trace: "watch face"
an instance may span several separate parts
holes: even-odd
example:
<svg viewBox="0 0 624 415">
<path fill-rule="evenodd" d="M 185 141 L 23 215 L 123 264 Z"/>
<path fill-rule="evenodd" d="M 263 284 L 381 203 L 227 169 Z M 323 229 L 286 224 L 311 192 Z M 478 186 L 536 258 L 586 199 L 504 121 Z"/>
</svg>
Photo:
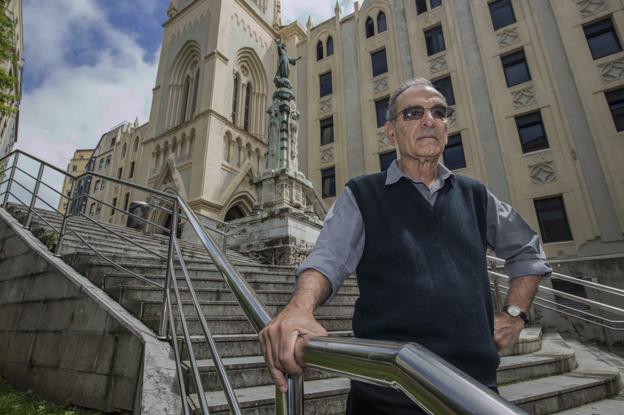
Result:
<svg viewBox="0 0 624 415">
<path fill-rule="evenodd" d="M 507 308 L 507 312 L 510 316 L 515 317 L 519 316 L 521 312 L 521 311 L 518 306 L 512 305 L 508 305 Z"/>
</svg>

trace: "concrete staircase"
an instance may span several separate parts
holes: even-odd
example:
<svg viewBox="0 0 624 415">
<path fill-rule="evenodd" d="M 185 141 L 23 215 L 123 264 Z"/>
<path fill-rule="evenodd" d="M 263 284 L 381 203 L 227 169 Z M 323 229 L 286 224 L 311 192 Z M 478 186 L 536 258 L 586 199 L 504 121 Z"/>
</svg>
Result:
<svg viewBox="0 0 624 415">
<path fill-rule="evenodd" d="M 619 395 L 621 387 L 620 370 L 624 370 L 624 360 L 593 347 L 563 338 L 554 332 L 544 332 L 539 328 L 528 328 L 523 331 L 520 341 L 514 348 L 503 353 L 498 375 L 501 396 L 534 414 L 564 413 L 569 414 L 624 414 L 624 397 Z M 220 275 L 202 247 L 182 242 L 182 249 L 205 315 L 214 336 L 228 373 L 246 414 L 273 414 L 275 390 L 263 361 L 256 335 Z M 97 256 L 70 232 L 63 243 L 62 258 L 109 294 L 113 298 L 154 330 L 158 325 L 162 291 L 126 274 Z M 68 226 L 114 262 L 156 282 L 164 283 L 166 262 L 112 235 L 83 218 L 73 217 Z M 277 313 L 290 297 L 294 284 L 293 268 L 263 265 L 235 252 L 228 252 L 228 258 L 255 290 L 272 314 Z M 343 413 L 349 388 L 349 380 L 310 370 L 305 375 L 306 413 L 323 414 Z M 351 336 L 351 318 L 358 291 L 355 279 L 349 279 L 330 304 L 318 308 L 317 317 L 333 336 Z M 190 317 L 188 321 L 211 413 L 228 413 L 227 404 L 216 377 L 215 368 L 208 349 L 200 336 L 199 319 Z M 147 235 L 128 228 L 108 224 L 105 225 L 166 257 L 167 238 L 159 235 Z M 34 215 L 31 230 L 44 242 L 53 242 L 50 230 Z M 188 317 L 194 315 L 188 291 L 182 289 L 182 301 Z M 46 211 L 37 211 L 49 222 L 60 229 L 60 216 Z M 25 208 L 12 205 L 8 210 L 19 220 L 25 220 Z M 196 402 L 196 394 L 187 372 L 188 384 Z M 179 286 L 184 286 L 180 271 L 178 275 Z M 187 351 L 183 349 L 183 359 L 188 359 Z"/>
</svg>

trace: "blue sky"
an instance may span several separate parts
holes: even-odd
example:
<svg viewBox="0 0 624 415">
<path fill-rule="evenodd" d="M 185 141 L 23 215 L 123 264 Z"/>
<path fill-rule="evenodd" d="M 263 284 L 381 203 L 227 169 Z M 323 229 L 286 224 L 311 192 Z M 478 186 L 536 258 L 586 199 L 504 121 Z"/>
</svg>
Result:
<svg viewBox="0 0 624 415">
<path fill-rule="evenodd" d="M 148 120 L 162 37 L 162 25 L 166 19 L 167 0 L 23 0 L 24 20 L 25 64 L 18 147 L 64 167 L 76 148 L 93 148 L 102 133 L 122 121 L 132 121 L 137 117 L 142 124 Z M 304 26 L 309 14 L 317 24 L 334 14 L 335 0 L 282 0 L 283 23 L 298 19 Z M 348 0 L 340 0 L 344 14 L 352 12 L 353 4 Z"/>
</svg>

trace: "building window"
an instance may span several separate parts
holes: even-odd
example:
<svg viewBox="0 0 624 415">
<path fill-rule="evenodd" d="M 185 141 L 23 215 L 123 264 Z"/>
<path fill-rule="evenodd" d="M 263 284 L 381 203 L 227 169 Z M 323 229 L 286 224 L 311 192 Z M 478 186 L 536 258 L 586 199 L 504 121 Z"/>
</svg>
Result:
<svg viewBox="0 0 624 415">
<path fill-rule="evenodd" d="M 129 192 L 125 194 L 124 199 L 124 210 L 128 211 L 129 200 L 130 194 Z"/>
<path fill-rule="evenodd" d="M 322 41 L 319 40 L 317 43 L 316 50 L 316 57 L 317 61 L 322 60 L 324 56 L 323 55 L 324 51 L 323 50 L 323 45 Z"/>
<path fill-rule="evenodd" d="M 501 57 L 501 59 L 507 86 L 509 87 L 531 80 L 531 76 L 529 70 L 525 55 L 524 50 L 519 51 Z"/>
<path fill-rule="evenodd" d="M 562 196 L 557 196 L 549 198 L 536 200 L 534 202 L 539 224 L 542 239 L 544 243 L 568 241 L 572 240 L 572 237 Z"/>
<path fill-rule="evenodd" d="M 117 198 L 115 196 L 112 200 L 111 216 L 114 216 L 115 214 L 117 202 Z"/>
<path fill-rule="evenodd" d="M 488 4 L 493 27 L 495 31 L 503 27 L 507 26 L 516 22 L 515 16 L 511 2 L 511 0 L 497 0 L 492 2 Z"/>
<path fill-rule="evenodd" d="M 99 170 L 103 169 L 105 161 L 105 159 L 103 158 L 99 160 L 99 164 L 98 168 Z"/>
<path fill-rule="evenodd" d="M 386 14 L 382 11 L 380 11 L 377 17 L 377 29 L 378 33 L 385 32 L 387 29 Z"/>
<path fill-rule="evenodd" d="M 369 16 L 366 20 L 365 25 L 366 38 L 370 38 L 370 37 L 374 36 L 375 32 L 373 19 Z"/>
<path fill-rule="evenodd" d="M 427 11 L 427 7 L 426 0 L 415 0 L 416 11 L 418 15 L 419 15 L 426 12 Z"/>
<path fill-rule="evenodd" d="M 245 98 L 244 107 L 244 116 L 243 127 L 245 131 L 250 131 L 250 121 L 251 107 L 251 103 L 252 87 L 251 82 L 248 82 L 246 86 Z"/>
<path fill-rule="evenodd" d="M 135 162 L 133 162 L 135 161 L 131 162 L 130 167 L 129 178 L 133 178 L 134 174 L 135 166 Z"/>
<path fill-rule="evenodd" d="M 334 52 L 333 39 L 331 36 L 329 36 L 326 43 L 327 52 L 327 56 L 332 56 Z"/>
<path fill-rule="evenodd" d="M 96 206 L 96 212 L 94 213 L 99 214 L 101 213 L 101 204 L 99 201 Z"/>
<path fill-rule="evenodd" d="M 106 183 L 108 183 L 104 180 L 102 180 L 100 190 L 102 191 L 106 189 Z"/>
<path fill-rule="evenodd" d="M 377 128 L 383 127 L 386 122 L 386 120 L 389 98 L 385 98 L 375 101 L 376 116 Z"/>
<path fill-rule="evenodd" d="M 380 167 L 380 171 L 386 171 L 394 160 L 398 157 L 397 156 L 396 150 L 395 150 L 379 154 Z"/>
<path fill-rule="evenodd" d="M 232 101 L 232 121 L 235 125 L 237 121 L 237 118 L 238 96 L 239 92 L 239 85 L 240 81 L 238 73 L 234 76 L 233 94 Z"/>
<path fill-rule="evenodd" d="M 429 56 L 433 55 L 437 53 L 445 50 L 445 45 L 443 33 L 441 24 L 437 26 L 426 31 L 425 32 L 425 36 L 427 52 Z"/>
<path fill-rule="evenodd" d="M 590 24 L 584 26 L 583 28 L 593 59 L 597 59 L 609 55 L 616 53 L 622 50 L 618 37 L 610 17 L 609 18 Z"/>
<path fill-rule="evenodd" d="M 89 215 L 92 216 L 95 212 L 96 203 L 94 202 L 93 201 L 90 205 L 89 211 Z"/>
<path fill-rule="evenodd" d="M 72 165 L 72 172 L 73 172 L 77 171 L 77 165 Z"/>
<path fill-rule="evenodd" d="M 443 155 L 444 164 L 448 169 L 454 170 L 466 167 L 465 156 L 462 141 L 461 135 L 462 134 L 459 133 L 448 136 L 447 144 L 444 150 Z"/>
<path fill-rule="evenodd" d="M 183 93 L 181 110 L 180 117 L 180 122 L 185 122 L 188 118 L 188 110 L 187 112 L 188 107 L 191 90 L 191 79 L 190 75 L 186 75 L 183 87 Z"/>
<path fill-rule="evenodd" d="M 549 147 L 540 112 L 539 111 L 523 116 L 515 117 L 515 120 L 519 136 L 523 153 L 527 153 L 547 148 Z"/>
<path fill-rule="evenodd" d="M 442 0 L 432 0 L 430 1 L 431 5 L 431 9 L 433 9 L 440 6 L 442 2 Z"/>
<path fill-rule="evenodd" d="M 563 292 L 582 298 L 587 298 L 586 290 L 584 286 L 573 282 L 561 280 L 552 277 L 551 283 L 554 290 Z M 588 310 L 592 307 L 589 304 L 583 303 L 555 294 L 555 302 L 558 304 L 556 309 L 567 309 L 572 308 L 582 310 Z"/>
<path fill-rule="evenodd" d="M 118 177 L 116 178 L 120 179 L 122 178 L 123 168 L 120 167 L 118 170 Z"/>
<path fill-rule="evenodd" d="M 386 54 L 386 50 L 385 48 L 381 50 L 373 53 L 371 53 L 372 67 L 372 71 L 373 77 L 386 73 L 388 71 Z"/>
<path fill-rule="evenodd" d="M 111 162 L 111 156 L 109 156 L 111 155 L 107 156 L 105 163 L 105 168 L 109 167 L 109 166 Z"/>
<path fill-rule="evenodd" d="M 100 187 L 100 180 L 96 180 L 95 183 L 94 187 L 94 191 L 98 191 Z"/>
<path fill-rule="evenodd" d="M 331 72 L 332 71 L 319 75 L 320 97 L 323 97 L 332 94 L 332 74 Z"/>
<path fill-rule="evenodd" d="M 322 197 L 327 198 L 336 196 L 336 189 L 335 168 L 333 167 L 325 169 L 321 169 L 322 187 Z"/>
<path fill-rule="evenodd" d="M 321 141 L 320 144 L 321 146 L 329 144 L 334 142 L 334 133 L 333 116 L 320 120 Z"/>
<path fill-rule="evenodd" d="M 609 92 L 606 92 L 605 94 L 610 110 L 617 132 L 624 130 L 624 88 L 623 88 Z"/>
<path fill-rule="evenodd" d="M 438 90 L 445 98 L 449 106 L 455 105 L 455 101 L 453 89 L 451 79 L 449 75 L 448 77 L 442 78 L 433 82 L 434 88 Z"/>
</svg>

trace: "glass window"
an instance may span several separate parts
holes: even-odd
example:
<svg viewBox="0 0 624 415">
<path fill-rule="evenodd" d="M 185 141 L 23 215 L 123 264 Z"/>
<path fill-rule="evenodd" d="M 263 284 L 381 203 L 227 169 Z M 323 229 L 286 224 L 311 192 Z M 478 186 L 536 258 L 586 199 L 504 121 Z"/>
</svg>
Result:
<svg viewBox="0 0 624 415">
<path fill-rule="evenodd" d="M 370 37 L 374 36 L 375 32 L 373 19 L 369 16 L 366 20 L 365 25 L 366 38 L 370 38 Z"/>
<path fill-rule="evenodd" d="M 593 59 L 597 59 L 609 55 L 616 53 L 622 50 L 618 37 L 610 17 L 609 18 L 590 24 L 584 26 L 583 28 Z"/>
<path fill-rule="evenodd" d="M 431 9 L 433 9 L 440 6 L 442 2 L 442 0 L 431 0 L 430 2 L 431 6 Z"/>
<path fill-rule="evenodd" d="M 132 178 L 134 175 L 135 165 L 135 161 L 132 161 L 130 167 L 129 178 Z"/>
<path fill-rule="evenodd" d="M 466 167 L 465 156 L 462 141 L 461 134 L 457 133 L 449 136 L 447 144 L 444 150 L 443 155 L 444 164 L 448 169 L 454 170 Z"/>
<path fill-rule="evenodd" d="M 109 215 L 114 216 L 115 214 L 117 202 L 117 199 L 116 197 L 112 199 L 112 203 L 111 214 Z"/>
<path fill-rule="evenodd" d="M 515 120 L 520 140 L 523 153 L 527 153 L 547 148 L 549 147 L 544 127 L 542 121 L 540 112 L 536 112 L 527 115 L 516 117 Z"/>
<path fill-rule="evenodd" d="M 333 38 L 330 36 L 329 36 L 326 43 L 327 47 L 327 56 L 329 56 L 333 55 L 334 51 L 333 42 Z"/>
<path fill-rule="evenodd" d="M 617 131 L 624 131 L 624 88 L 623 88 L 609 92 L 606 92 L 605 94 L 610 110 L 615 126 Z"/>
<path fill-rule="evenodd" d="M 388 106 L 389 98 L 384 98 L 379 100 L 375 101 L 376 116 L 377 128 L 383 127 L 386 122 L 386 118 Z"/>
<path fill-rule="evenodd" d="M 387 64 L 386 52 L 385 48 L 381 50 L 373 53 L 371 53 L 372 67 L 372 73 L 373 77 L 386 73 L 387 73 L 388 69 Z"/>
<path fill-rule="evenodd" d="M 445 45 L 443 33 L 441 24 L 440 25 L 426 31 L 425 30 L 425 34 L 426 46 L 428 55 L 432 55 L 445 50 Z"/>
<path fill-rule="evenodd" d="M 387 30 L 386 17 L 385 13 L 382 11 L 380 11 L 377 17 L 377 28 L 379 33 L 384 32 Z"/>
<path fill-rule="evenodd" d="M 323 53 L 324 53 L 323 49 L 323 45 L 322 41 L 319 40 L 316 47 L 316 57 L 317 61 L 323 59 Z"/>
<path fill-rule="evenodd" d="M 331 72 L 332 71 L 319 75 L 320 97 L 323 97 L 332 94 L 332 76 Z"/>
<path fill-rule="evenodd" d="M 73 172 L 77 171 L 77 165 L 72 165 L 72 172 Z"/>
<path fill-rule="evenodd" d="M 380 167 L 380 171 L 386 171 L 389 167 L 393 160 L 394 161 L 397 157 L 396 149 L 392 151 L 379 154 Z"/>
<path fill-rule="evenodd" d="M 246 86 L 244 106 L 244 112 L 243 127 L 245 131 L 250 131 L 251 113 L 251 103 L 252 89 L 252 85 L 249 81 Z"/>
<path fill-rule="evenodd" d="M 322 186 L 322 197 L 327 198 L 336 196 L 336 188 L 335 171 L 335 167 L 324 169 L 321 170 Z"/>
<path fill-rule="evenodd" d="M 100 180 L 96 180 L 95 183 L 94 187 L 94 191 L 98 191 L 100 187 Z"/>
<path fill-rule="evenodd" d="M 239 90 L 239 82 L 240 84 L 238 72 L 234 77 L 233 93 L 232 102 L 232 121 L 235 125 L 237 121 L 238 98 Z"/>
<path fill-rule="evenodd" d="M 494 30 L 497 30 L 503 27 L 507 26 L 516 22 L 515 16 L 511 2 L 511 0 L 497 0 L 489 3 L 489 9 L 492 22 Z"/>
<path fill-rule="evenodd" d="M 426 0 L 415 0 L 415 4 L 417 13 L 418 15 L 426 12 L 427 11 L 427 7 Z"/>
<path fill-rule="evenodd" d="M 118 170 L 118 179 L 121 179 L 122 178 L 123 168 L 120 167 Z"/>
<path fill-rule="evenodd" d="M 531 80 L 531 76 L 529 70 L 524 51 L 520 49 L 520 51 L 509 54 L 501 57 L 501 60 L 505 76 L 507 86 L 509 87 Z"/>
<path fill-rule="evenodd" d="M 128 211 L 129 200 L 130 194 L 129 192 L 125 194 L 124 199 L 124 210 Z"/>
<path fill-rule="evenodd" d="M 329 144 L 334 142 L 333 116 L 320 120 L 320 127 L 321 137 L 320 144 L 321 146 Z"/>
<path fill-rule="evenodd" d="M 448 105 L 450 106 L 455 105 L 455 101 L 453 89 L 451 80 L 450 76 L 448 77 L 442 78 L 433 82 L 434 88 L 438 90 L 446 99 Z"/>
<path fill-rule="evenodd" d="M 105 159 L 103 158 L 99 160 L 99 164 L 98 169 L 100 169 L 100 170 L 104 167 Z"/>
<path fill-rule="evenodd" d="M 534 202 L 539 224 L 542 239 L 544 243 L 567 241 L 572 240 L 572 237 L 562 196 L 556 196 L 550 198 L 535 200 Z"/>
</svg>

